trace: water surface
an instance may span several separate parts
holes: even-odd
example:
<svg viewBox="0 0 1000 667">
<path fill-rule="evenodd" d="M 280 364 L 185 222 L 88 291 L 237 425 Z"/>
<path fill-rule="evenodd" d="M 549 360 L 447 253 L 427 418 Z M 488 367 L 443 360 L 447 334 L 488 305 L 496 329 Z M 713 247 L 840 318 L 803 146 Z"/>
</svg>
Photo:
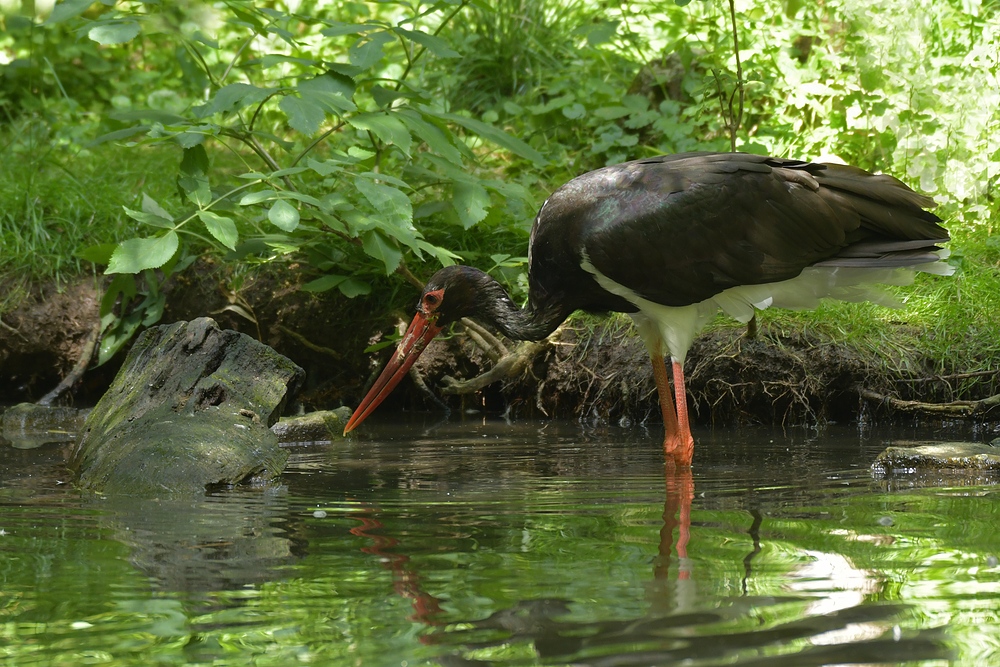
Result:
<svg viewBox="0 0 1000 667">
<path fill-rule="evenodd" d="M 880 480 L 872 477 L 868 464 L 889 441 L 942 437 L 927 432 L 858 435 L 857 429 L 698 431 L 692 472 L 664 471 L 658 429 L 583 427 L 572 423 L 366 423 L 358 437 L 345 443 L 292 445 L 288 469 L 278 487 L 219 492 L 184 501 L 107 498 L 77 493 L 64 466 L 65 445 L 26 450 L 0 447 L 0 665 L 668 665 L 683 661 L 688 665 L 1000 664 L 1000 489 L 985 479 Z"/>
</svg>

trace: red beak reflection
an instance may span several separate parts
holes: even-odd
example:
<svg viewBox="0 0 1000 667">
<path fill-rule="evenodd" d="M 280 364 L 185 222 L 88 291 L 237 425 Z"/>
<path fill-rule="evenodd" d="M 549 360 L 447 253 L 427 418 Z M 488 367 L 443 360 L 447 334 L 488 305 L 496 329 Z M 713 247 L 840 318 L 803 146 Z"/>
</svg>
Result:
<svg viewBox="0 0 1000 667">
<path fill-rule="evenodd" d="M 438 326 L 422 312 L 418 311 L 411 322 L 404 336 L 393 355 L 369 391 L 346 424 L 344 431 L 345 435 L 363 422 L 369 415 L 392 391 L 408 371 L 432 339 L 442 331 L 443 327 Z"/>
</svg>

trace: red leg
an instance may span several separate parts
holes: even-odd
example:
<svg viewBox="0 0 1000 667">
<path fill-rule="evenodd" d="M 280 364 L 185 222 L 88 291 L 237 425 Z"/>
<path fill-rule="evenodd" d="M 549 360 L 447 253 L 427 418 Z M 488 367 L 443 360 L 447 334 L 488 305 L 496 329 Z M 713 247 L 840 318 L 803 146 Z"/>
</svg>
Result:
<svg viewBox="0 0 1000 667">
<path fill-rule="evenodd" d="M 666 452 L 670 452 L 668 446 L 678 435 L 678 422 L 666 367 L 664 357 L 660 355 L 652 355 L 652 360 L 654 380 L 657 388 L 665 431 L 664 447 Z"/>
<path fill-rule="evenodd" d="M 672 367 L 673 371 L 674 388 L 676 403 L 676 434 L 669 444 L 665 439 L 664 447 L 667 454 L 671 456 L 678 465 L 685 466 L 690 466 L 693 458 L 694 441 L 690 429 L 686 400 L 686 394 L 682 362 L 673 361 Z"/>
</svg>

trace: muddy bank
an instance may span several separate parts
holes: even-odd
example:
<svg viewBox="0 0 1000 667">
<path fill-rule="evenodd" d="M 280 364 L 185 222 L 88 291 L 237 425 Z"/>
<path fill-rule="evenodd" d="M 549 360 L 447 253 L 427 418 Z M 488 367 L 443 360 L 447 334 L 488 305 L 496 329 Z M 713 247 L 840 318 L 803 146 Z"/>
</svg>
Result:
<svg viewBox="0 0 1000 667">
<path fill-rule="evenodd" d="M 723 326 L 700 336 L 686 360 L 689 399 L 696 421 L 703 423 L 764 423 L 793 424 L 854 421 L 862 412 L 867 419 L 940 420 L 962 419 L 994 425 L 1000 422 L 1000 406 L 982 401 L 1000 392 L 998 374 L 979 374 L 961 379 L 961 394 L 956 393 L 954 379 L 936 377 L 921 358 L 893 359 L 866 358 L 854 350 L 805 331 L 785 331 L 763 325 L 756 339 L 746 338 L 743 327 Z M 167 284 L 168 305 L 161 324 L 212 316 L 221 327 L 241 331 L 269 345 L 307 370 L 306 385 L 299 399 L 306 411 L 355 404 L 392 347 L 368 355 L 363 350 L 388 335 L 402 318 L 408 321 L 416 291 L 401 283 L 393 303 L 368 298 L 347 299 L 335 292 L 308 294 L 297 289 L 303 279 L 293 270 L 270 270 L 239 278 L 239 292 L 228 288 L 238 281 L 227 269 L 204 261 Z M 625 318 L 602 319 L 586 317 L 564 326 L 527 364 L 525 372 L 469 395 L 442 394 L 449 378 L 470 378 L 494 365 L 489 353 L 459 328 L 452 336 L 434 342 L 415 367 L 434 396 L 423 393 L 414 382 L 403 382 L 380 410 L 441 410 L 441 401 L 454 410 L 476 410 L 522 417 L 556 417 L 608 422 L 660 420 L 647 354 Z M 96 320 L 98 300 L 92 278 L 58 289 L 38 289 L 20 308 L 3 314 L 0 329 L 0 402 L 37 401 L 74 365 Z M 121 360 L 88 371 L 69 399 L 81 405 L 93 404 L 107 388 Z M 934 403 L 949 406 L 938 412 L 922 409 Z"/>
</svg>

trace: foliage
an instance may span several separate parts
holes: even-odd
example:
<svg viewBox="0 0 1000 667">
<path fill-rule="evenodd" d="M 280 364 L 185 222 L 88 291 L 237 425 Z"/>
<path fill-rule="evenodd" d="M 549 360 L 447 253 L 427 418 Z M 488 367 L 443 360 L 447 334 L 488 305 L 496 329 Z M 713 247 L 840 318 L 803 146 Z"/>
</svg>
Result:
<svg viewBox="0 0 1000 667">
<path fill-rule="evenodd" d="M 897 175 L 939 198 L 966 268 L 992 281 L 995 253 L 985 245 L 997 218 L 995 183 L 1000 170 L 1000 32 L 996 2 L 839 0 L 824 3 L 741 1 L 734 3 L 742 67 L 736 67 L 729 1 L 687 3 L 664 0 L 608 6 L 588 0 L 528 0 L 334 3 L 321 2 L 119 3 L 67 0 L 42 23 L 7 15 L 5 87 L 1 101 L 11 137 L 23 127 L 60 149 L 38 164 L 46 170 L 93 168 L 94 157 L 143 145 L 177 167 L 153 169 L 143 193 L 136 184 L 122 189 L 119 212 L 97 214 L 94 226 L 79 224 L 86 211 L 5 208 L 5 244 L 44 247 L 37 230 L 74 227 L 64 240 L 96 245 L 81 256 L 107 264 L 109 273 L 161 281 L 168 262 L 210 250 L 244 265 L 293 260 L 306 269 L 307 290 L 335 289 L 349 297 L 389 291 L 387 277 L 397 270 L 409 279 L 458 259 L 495 271 L 517 292 L 524 284 L 524 247 L 537 198 L 584 170 L 656 153 L 729 149 L 729 105 L 741 90 L 745 108 L 736 138 L 737 149 L 798 157 L 837 159 Z M 10 201 L 37 202 L 49 177 L 18 181 Z M 136 282 L 133 306 L 155 291 L 145 279 Z M 124 304 L 104 313 L 111 327 L 120 326 Z M 959 315 L 941 297 L 936 302 L 943 317 Z"/>
</svg>

